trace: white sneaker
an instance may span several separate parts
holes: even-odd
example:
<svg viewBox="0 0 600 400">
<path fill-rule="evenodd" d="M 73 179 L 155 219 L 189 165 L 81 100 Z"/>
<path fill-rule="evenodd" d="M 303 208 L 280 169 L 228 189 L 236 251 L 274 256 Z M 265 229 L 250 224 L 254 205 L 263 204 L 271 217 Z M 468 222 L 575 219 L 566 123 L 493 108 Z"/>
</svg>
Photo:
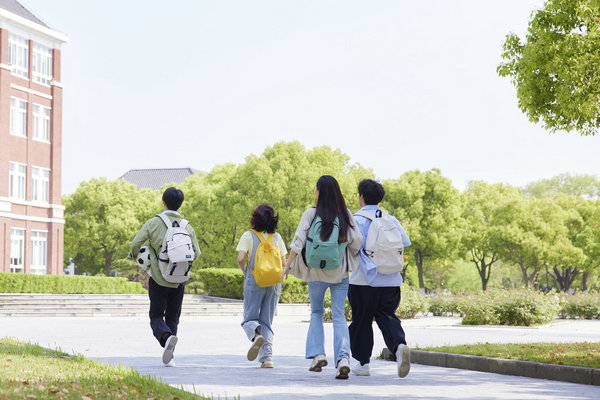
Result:
<svg viewBox="0 0 600 400">
<path fill-rule="evenodd" d="M 251 346 L 248 351 L 247 356 L 248 361 L 252 361 L 256 359 L 259 353 L 260 349 L 263 345 L 265 341 L 264 337 L 260 335 L 258 335 L 254 340 Z"/>
<path fill-rule="evenodd" d="M 396 352 L 396 356 L 398 365 L 398 376 L 402 378 L 406 377 L 410 370 L 410 350 L 408 346 L 404 344 L 400 344 Z"/>
<path fill-rule="evenodd" d="M 260 367 L 263 368 L 274 368 L 274 364 L 272 359 L 271 358 L 267 358 L 262 362 Z"/>
<path fill-rule="evenodd" d="M 165 343 L 164 352 L 163 350 L 162 360 L 164 364 L 168 364 L 173 358 L 174 350 L 178 340 L 177 336 L 173 335 L 172 335 L 170 336 L 169 336 Z"/>
<path fill-rule="evenodd" d="M 342 358 L 338 363 L 336 375 L 335 379 L 348 379 L 350 371 L 350 368 L 348 359 L 344 358 Z"/>
<path fill-rule="evenodd" d="M 171 360 L 167 363 L 163 365 L 166 367 L 174 367 L 176 366 L 176 362 L 175 364 L 174 360 Z"/>
<path fill-rule="evenodd" d="M 325 355 L 321 354 L 318 355 L 316 355 L 312 360 L 310 368 L 309 366 L 309 371 L 317 372 L 321 372 L 322 371 L 322 367 L 326 366 L 328 364 Z"/>
<path fill-rule="evenodd" d="M 368 363 L 362 365 L 358 362 L 356 365 L 352 367 L 352 371 L 354 375 L 361 376 L 370 376 L 370 364 Z"/>
</svg>

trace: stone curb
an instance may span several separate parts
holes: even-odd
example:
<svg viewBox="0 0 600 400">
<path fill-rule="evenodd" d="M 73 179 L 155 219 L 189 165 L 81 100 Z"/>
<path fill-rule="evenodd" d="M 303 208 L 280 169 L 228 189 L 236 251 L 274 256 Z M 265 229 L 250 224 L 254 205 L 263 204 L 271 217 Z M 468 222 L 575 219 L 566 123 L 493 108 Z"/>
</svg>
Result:
<svg viewBox="0 0 600 400">
<path fill-rule="evenodd" d="M 411 363 L 451 368 L 467 369 L 484 372 L 560 381 L 600 386 L 600 369 L 552 364 L 477 356 L 418 350 L 411 350 Z M 396 359 L 386 348 L 383 353 L 385 359 Z"/>
</svg>

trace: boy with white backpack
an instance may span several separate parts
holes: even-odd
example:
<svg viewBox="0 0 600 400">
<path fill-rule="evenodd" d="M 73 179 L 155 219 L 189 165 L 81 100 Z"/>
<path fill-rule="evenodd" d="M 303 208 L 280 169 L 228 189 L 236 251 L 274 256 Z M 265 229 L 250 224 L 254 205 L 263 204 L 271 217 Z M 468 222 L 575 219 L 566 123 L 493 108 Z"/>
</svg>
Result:
<svg viewBox="0 0 600 400">
<path fill-rule="evenodd" d="M 146 221 L 132 242 L 129 258 L 135 259 L 143 245 L 148 244 L 150 252 L 150 263 L 148 289 L 150 304 L 149 316 L 153 334 L 163 348 L 162 360 L 165 366 L 170 367 L 176 366 L 173 360 L 174 350 L 178 340 L 177 333 L 185 286 L 185 282 L 189 279 L 192 262 L 201 254 L 194 229 L 188 223 L 177 211 L 183 203 L 184 195 L 182 191 L 174 187 L 170 187 L 164 192 L 162 197 L 164 212 Z"/>
<path fill-rule="evenodd" d="M 406 343 L 405 334 L 400 321 L 395 313 L 400 304 L 402 279 L 401 272 L 404 266 L 404 248 L 410 246 L 411 242 L 397 219 L 379 208 L 378 204 L 382 201 L 385 191 L 381 183 L 368 178 L 359 183 L 358 188 L 360 210 L 353 215 L 363 237 L 363 246 L 358 255 L 358 264 L 350 277 L 348 297 L 352 312 L 352 321 L 349 328 L 352 357 L 359 363 L 351 369 L 353 373 L 360 376 L 370 376 L 369 364 L 373 346 L 373 335 L 372 324 L 374 318 L 381 331 L 388 349 L 397 356 L 398 374 L 402 379 L 410 371 L 410 351 Z"/>
</svg>

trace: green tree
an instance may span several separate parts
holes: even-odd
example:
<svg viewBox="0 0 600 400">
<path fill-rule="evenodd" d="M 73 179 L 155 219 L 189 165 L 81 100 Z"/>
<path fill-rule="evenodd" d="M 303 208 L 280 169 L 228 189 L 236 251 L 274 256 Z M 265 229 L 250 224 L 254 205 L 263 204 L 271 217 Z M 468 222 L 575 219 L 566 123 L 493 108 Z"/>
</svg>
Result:
<svg viewBox="0 0 600 400">
<path fill-rule="evenodd" d="M 111 276 L 113 261 L 126 257 L 129 251 L 129 244 L 145 220 L 155 213 L 162 211 L 160 204 L 157 200 L 157 194 L 147 189 L 138 191 L 134 185 L 122 180 L 109 181 L 103 178 L 81 183 L 74 193 L 62 199 L 65 206 L 65 260 L 73 259 L 80 271 L 95 274 L 103 271 L 106 276 Z"/>
<path fill-rule="evenodd" d="M 471 181 L 466 191 L 462 193 L 463 201 L 462 217 L 465 222 L 461 240 L 462 249 L 467 255 L 467 259 L 474 263 L 480 277 L 482 290 L 486 291 L 490 277 L 493 264 L 498 261 L 501 249 L 499 247 L 500 243 L 494 237 L 497 207 L 508 198 L 517 198 L 523 196 L 517 188 L 502 184 L 491 185 L 480 181 Z"/>
<path fill-rule="evenodd" d="M 540 198 L 547 197 L 553 198 L 559 193 L 567 194 L 572 196 L 590 199 L 596 199 L 600 198 L 600 182 L 596 176 L 592 175 L 573 175 L 566 173 L 561 174 L 549 179 L 545 179 L 533 182 L 525 186 L 524 191 L 526 195 L 532 196 Z"/>
<path fill-rule="evenodd" d="M 573 240 L 575 245 L 583 250 L 584 258 L 582 265 L 582 290 L 588 291 L 588 280 L 592 272 L 597 272 L 600 266 L 600 200 L 593 201 L 589 200 L 585 200 L 576 206 L 576 210 L 581 218 L 581 224 L 575 233 Z"/>
<path fill-rule="evenodd" d="M 542 9 L 534 12 L 528 26 L 528 31 L 523 42 L 514 32 L 508 35 L 503 46 L 502 62 L 497 69 L 500 76 L 510 77 L 517 90 L 518 103 L 520 108 L 533 123 L 542 122 L 544 127 L 552 132 L 577 130 L 583 135 L 595 135 L 600 125 L 600 75 L 597 70 L 600 63 L 600 0 L 547 0 Z"/>
<path fill-rule="evenodd" d="M 196 226 L 201 247 L 207 250 L 200 259 L 201 265 L 218 267 L 235 265 L 235 248 L 240 237 L 249 227 L 249 220 L 253 209 L 261 203 L 271 203 L 279 215 L 279 224 L 278 231 L 288 246 L 292 239 L 299 221 L 305 209 L 315 204 L 314 186 L 320 175 L 329 174 L 337 178 L 351 210 L 358 209 L 357 186 L 360 179 L 373 176 L 373 172 L 356 164 L 350 164 L 350 158 L 337 149 L 334 150 L 326 146 L 306 150 L 299 142 L 281 142 L 267 148 L 260 156 L 252 155 L 248 156 L 243 164 L 215 167 L 207 176 L 194 176 L 187 179 L 181 187 L 189 200 L 182 208 L 187 218 Z"/>
<path fill-rule="evenodd" d="M 410 249 L 413 253 L 417 269 L 420 289 L 425 289 L 424 269 L 425 259 L 429 259 L 428 263 L 452 259 L 457 252 L 461 235 L 462 221 L 460 217 L 461 209 L 461 202 L 458 190 L 453 187 L 450 180 L 442 176 L 440 170 L 434 169 L 423 172 L 417 170 L 404 173 L 398 180 L 385 180 L 384 185 L 386 194 L 381 205 L 401 222 L 412 242 Z"/>
</svg>

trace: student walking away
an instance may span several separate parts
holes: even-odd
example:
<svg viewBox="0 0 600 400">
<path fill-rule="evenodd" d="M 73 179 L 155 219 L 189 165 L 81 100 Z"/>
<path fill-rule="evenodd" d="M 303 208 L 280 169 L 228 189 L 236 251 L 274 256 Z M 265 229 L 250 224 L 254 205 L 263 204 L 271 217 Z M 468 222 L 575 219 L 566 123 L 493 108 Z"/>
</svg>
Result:
<svg viewBox="0 0 600 400">
<path fill-rule="evenodd" d="M 382 333 L 386 346 L 397 358 L 398 377 L 405 378 L 410 371 L 410 350 L 406 344 L 405 333 L 395 312 L 400 304 L 402 279 L 401 272 L 404 266 L 403 248 L 410 246 L 411 242 L 398 220 L 379 208 L 378 204 L 382 201 L 385 193 L 383 186 L 377 181 L 366 179 L 359 183 L 358 188 L 360 209 L 354 216 L 363 237 L 363 245 L 358 256 L 358 265 L 350 278 L 348 297 L 352 311 L 352 321 L 349 328 L 352 356 L 359 363 L 352 368 L 354 375 L 370 376 L 370 359 L 373 347 L 373 334 L 372 323 L 374 318 Z"/>
<path fill-rule="evenodd" d="M 348 273 L 352 268 L 353 261 L 362 244 L 362 237 L 351 213 L 347 208 L 338 183 L 332 176 L 324 175 L 319 178 L 315 188 L 316 206 L 305 211 L 301 219 L 290 247 L 290 255 L 282 275 L 287 277 L 290 272 L 297 277 L 308 282 L 308 288 L 311 311 L 310 323 L 306 343 L 306 358 L 312 360 L 308 370 L 321 373 L 323 367 L 328 364 L 325 353 L 323 317 L 324 311 L 324 298 L 326 290 L 330 290 L 334 340 L 334 362 L 337 379 L 347 379 L 350 371 L 349 360 L 350 347 L 348 327 L 345 317 L 345 309 L 348 287 Z"/>
<path fill-rule="evenodd" d="M 242 326 L 248 338 L 252 343 L 247 354 L 248 361 L 253 361 L 258 358 L 261 368 L 273 368 L 272 349 L 273 336 L 272 323 L 276 308 L 281 292 L 281 276 L 287 250 L 284 241 L 276 231 L 278 223 L 278 216 L 272 206 L 263 203 L 253 211 L 250 221 L 251 230 L 245 232 L 240 239 L 237 248 L 238 253 L 237 262 L 244 275 L 244 312 Z"/>
<path fill-rule="evenodd" d="M 193 260 L 199 256 L 200 252 L 195 232 L 188 222 L 177 212 L 184 200 L 183 192 L 171 186 L 164 192 L 162 197 L 164 212 L 146 221 L 132 242 L 129 258 L 139 254 L 143 245 L 147 244 L 150 255 L 149 284 L 148 291 L 150 302 L 149 318 L 151 328 L 155 337 L 164 349 L 162 359 L 165 366 L 170 367 L 176 366 L 173 360 L 175 347 L 178 341 L 177 332 L 184 293 L 185 283 L 189 278 Z"/>
</svg>

